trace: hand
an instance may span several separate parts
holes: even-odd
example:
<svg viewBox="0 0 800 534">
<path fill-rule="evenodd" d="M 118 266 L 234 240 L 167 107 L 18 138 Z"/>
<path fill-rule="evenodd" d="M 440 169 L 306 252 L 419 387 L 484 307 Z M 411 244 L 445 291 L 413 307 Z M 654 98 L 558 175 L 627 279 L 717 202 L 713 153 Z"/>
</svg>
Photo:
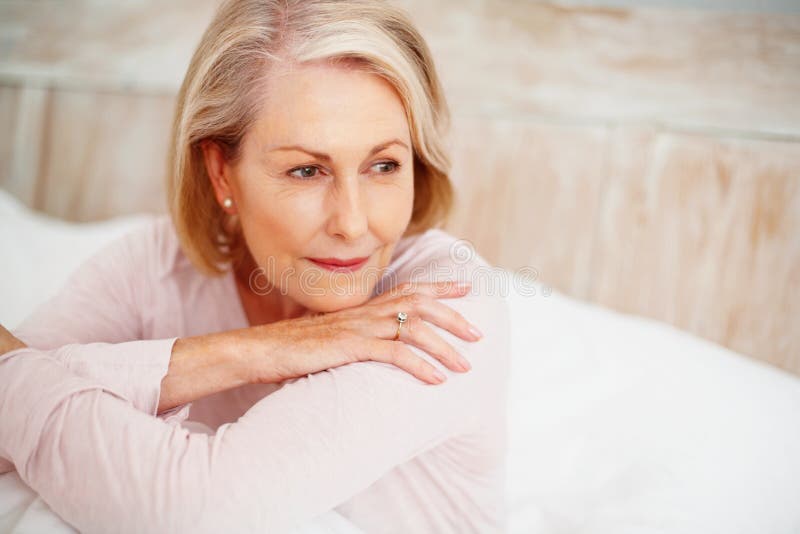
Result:
<svg viewBox="0 0 800 534">
<path fill-rule="evenodd" d="M 362 305 L 316 316 L 305 316 L 251 328 L 248 346 L 257 348 L 253 354 L 256 370 L 255 382 L 274 383 L 350 363 L 370 360 L 393 364 L 426 382 L 438 384 L 446 379 L 433 365 L 413 353 L 406 344 L 413 345 L 429 353 L 451 370 L 465 372 L 470 369 L 469 363 L 455 349 L 432 330 L 425 322 L 432 323 L 468 341 L 478 341 L 481 335 L 470 332 L 471 325 L 463 316 L 436 299 L 443 297 L 452 298 L 466 295 L 471 287 L 450 285 L 445 291 L 431 283 L 409 284 L 400 287 L 399 295 L 390 293 L 378 296 Z M 408 314 L 408 320 L 403 324 L 399 340 L 393 341 L 398 325 L 396 317 L 399 310 Z"/>
<path fill-rule="evenodd" d="M 13 350 L 27 347 L 27 345 L 17 338 L 1 325 L 0 326 L 0 355 L 4 354 Z"/>
</svg>

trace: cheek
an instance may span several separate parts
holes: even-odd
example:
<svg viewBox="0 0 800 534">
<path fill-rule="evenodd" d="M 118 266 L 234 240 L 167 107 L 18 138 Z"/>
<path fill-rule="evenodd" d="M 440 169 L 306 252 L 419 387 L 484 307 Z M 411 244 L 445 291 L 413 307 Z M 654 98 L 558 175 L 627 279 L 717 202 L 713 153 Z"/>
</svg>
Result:
<svg viewBox="0 0 800 534">
<path fill-rule="evenodd" d="M 240 212 L 241 225 L 246 241 L 255 261 L 262 266 L 268 257 L 274 257 L 274 261 L 280 264 L 291 262 L 294 257 L 303 253 L 302 247 L 310 241 L 319 226 L 320 207 L 313 195 L 301 194 L 285 190 L 275 190 L 267 187 L 257 191 L 252 191 Z"/>
<path fill-rule="evenodd" d="M 381 240 L 385 242 L 399 239 L 405 231 L 410 221 L 414 201 L 413 178 L 398 183 L 390 184 L 375 184 L 369 190 L 368 206 L 370 206 L 370 225 Z"/>
<path fill-rule="evenodd" d="M 402 237 L 406 230 L 410 221 L 413 209 L 414 196 L 413 179 L 408 182 L 402 186 L 395 185 L 379 188 L 375 191 L 370 199 L 370 205 L 379 209 L 371 209 L 370 225 L 376 237 L 381 242 L 382 247 L 376 259 L 377 268 L 384 268 L 389 264 L 396 244 Z"/>
</svg>

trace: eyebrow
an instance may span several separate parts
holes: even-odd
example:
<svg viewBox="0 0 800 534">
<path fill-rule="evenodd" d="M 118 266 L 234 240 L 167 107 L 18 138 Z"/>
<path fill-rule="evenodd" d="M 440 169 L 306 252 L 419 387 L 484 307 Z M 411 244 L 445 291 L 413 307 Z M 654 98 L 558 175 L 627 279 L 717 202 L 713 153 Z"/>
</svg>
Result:
<svg viewBox="0 0 800 534">
<path fill-rule="evenodd" d="M 284 146 L 270 147 L 266 152 L 285 150 L 292 150 L 304 152 L 324 161 L 330 162 L 332 159 L 330 155 L 323 153 L 310 150 L 300 145 L 286 145 Z M 370 150 L 367 156 L 367 158 L 377 153 L 394 144 L 398 144 L 408 149 L 409 147 L 399 139 L 396 138 L 377 145 Z"/>
</svg>

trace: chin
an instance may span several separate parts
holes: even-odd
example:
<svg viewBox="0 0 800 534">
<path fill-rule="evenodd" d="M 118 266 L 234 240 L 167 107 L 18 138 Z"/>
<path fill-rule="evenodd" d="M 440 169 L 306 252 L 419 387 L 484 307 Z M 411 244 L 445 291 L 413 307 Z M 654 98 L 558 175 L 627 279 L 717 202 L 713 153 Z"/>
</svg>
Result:
<svg viewBox="0 0 800 534">
<path fill-rule="evenodd" d="M 305 305 L 307 308 L 315 312 L 328 313 L 337 311 L 348 308 L 359 306 L 367 302 L 371 296 L 369 293 L 365 294 L 336 295 L 331 293 L 315 297 L 311 297 Z"/>
</svg>

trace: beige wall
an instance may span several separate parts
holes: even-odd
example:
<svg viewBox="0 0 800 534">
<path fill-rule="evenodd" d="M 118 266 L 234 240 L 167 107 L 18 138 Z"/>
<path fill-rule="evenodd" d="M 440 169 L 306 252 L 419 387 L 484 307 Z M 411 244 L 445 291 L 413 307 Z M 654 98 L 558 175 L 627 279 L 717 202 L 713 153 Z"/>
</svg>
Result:
<svg viewBox="0 0 800 534">
<path fill-rule="evenodd" d="M 544 281 L 566 293 L 624 311 L 652 317 L 800 374 L 800 35 L 800 15 L 658 8 L 580 7 L 524 1 L 469 2 L 405 0 L 437 59 L 454 116 L 451 144 L 459 203 L 447 229 L 472 241 L 487 259 L 507 268 L 534 267 Z M 0 185 L 38 209 L 73 220 L 88 220 L 141 210 L 163 211 L 164 158 L 174 97 L 192 50 L 213 11 L 214 2 L 183 0 L 165 3 L 152 1 L 116 4 L 0 2 Z"/>
</svg>

